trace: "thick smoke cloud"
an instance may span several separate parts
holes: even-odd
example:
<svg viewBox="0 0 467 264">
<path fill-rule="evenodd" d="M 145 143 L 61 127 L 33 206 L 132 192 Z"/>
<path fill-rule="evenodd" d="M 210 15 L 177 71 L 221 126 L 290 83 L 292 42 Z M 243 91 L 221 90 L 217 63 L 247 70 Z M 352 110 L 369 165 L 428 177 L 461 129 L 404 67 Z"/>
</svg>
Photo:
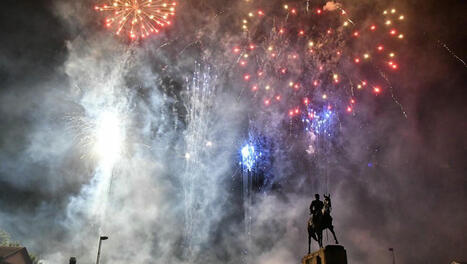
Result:
<svg viewBox="0 0 467 264">
<path fill-rule="evenodd" d="M 307 139 L 289 136 L 283 130 L 284 115 L 273 113 L 256 114 L 259 110 L 231 80 L 231 63 L 227 59 L 232 46 L 237 40 L 232 19 L 244 9 L 241 3 L 222 3 L 218 1 L 188 1 L 181 4 L 174 30 L 143 43 L 128 44 L 96 26 L 97 17 L 90 2 L 61 1 L 53 3 L 13 4 L 11 12 L 21 15 L 5 16 L 6 39 L 0 46 L 0 117 L 2 128 L 0 146 L 0 226 L 48 263 L 66 263 L 69 256 L 77 256 L 79 264 L 94 262 L 98 235 L 110 235 L 103 245 L 102 263 L 243 263 L 297 263 L 307 249 L 306 223 L 309 203 L 314 193 L 332 193 L 334 223 L 340 242 L 345 246 L 351 263 L 391 263 L 388 247 L 394 247 L 400 262 L 446 262 L 467 257 L 462 234 L 467 230 L 465 208 L 467 202 L 464 158 L 465 154 L 463 94 L 458 90 L 466 84 L 463 72 L 445 51 L 435 47 L 438 24 L 411 24 L 415 36 L 410 40 L 404 64 L 419 70 L 414 73 L 407 72 L 393 84 L 410 117 L 406 120 L 390 97 L 367 102 L 358 116 L 342 122 L 337 138 L 326 159 L 313 159 L 303 146 Z M 245 235 L 238 151 L 249 136 L 248 129 L 275 140 L 266 192 L 258 192 L 252 207 L 251 236 Z M 117 116 L 119 130 L 124 142 L 118 157 L 110 160 L 96 152 L 93 147 L 99 139 L 94 132 L 102 122 L 102 112 Z M 439 4 L 406 4 L 407 17 L 419 18 L 432 12 Z M 339 7 L 337 2 L 323 2 L 324 9 L 331 11 Z M 328 174 L 329 186 L 323 184 L 323 173 Z M 427 40 L 421 31 L 430 32 L 434 31 Z M 369 21 L 375 16 L 371 14 L 364 18 Z M 371 6 L 387 6 L 380 2 Z M 413 50 L 417 44 L 424 49 Z"/>
</svg>

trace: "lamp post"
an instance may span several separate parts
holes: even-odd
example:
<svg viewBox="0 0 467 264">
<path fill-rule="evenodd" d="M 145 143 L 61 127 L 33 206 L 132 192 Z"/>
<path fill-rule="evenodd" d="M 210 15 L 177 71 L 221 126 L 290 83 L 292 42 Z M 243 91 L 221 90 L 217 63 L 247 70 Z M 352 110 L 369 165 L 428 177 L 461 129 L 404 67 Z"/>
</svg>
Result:
<svg viewBox="0 0 467 264">
<path fill-rule="evenodd" d="M 101 245 L 101 244 L 103 240 L 107 240 L 109 238 L 106 236 L 100 236 L 99 241 L 98 248 L 97 257 L 96 264 L 99 264 L 100 257 Z"/>
<path fill-rule="evenodd" d="M 395 261 L 395 253 L 394 248 L 389 248 L 389 251 L 393 252 L 392 253 L 393 264 L 397 263 Z"/>
</svg>

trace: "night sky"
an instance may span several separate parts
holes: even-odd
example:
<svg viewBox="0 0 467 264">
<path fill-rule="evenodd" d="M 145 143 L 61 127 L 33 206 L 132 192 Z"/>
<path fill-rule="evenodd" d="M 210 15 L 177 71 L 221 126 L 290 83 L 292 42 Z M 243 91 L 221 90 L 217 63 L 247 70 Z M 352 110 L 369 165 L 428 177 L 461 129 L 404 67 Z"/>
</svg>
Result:
<svg viewBox="0 0 467 264">
<path fill-rule="evenodd" d="M 76 256 L 79 264 L 94 262 L 98 235 L 108 235 L 110 239 L 104 242 L 102 263 L 244 263 L 298 263 L 307 250 L 306 224 L 309 204 L 316 192 L 332 194 L 334 224 L 340 243 L 346 248 L 349 263 L 391 263 L 390 247 L 395 249 L 397 263 L 449 263 L 454 260 L 467 261 L 467 172 L 466 107 L 467 67 L 462 60 L 467 60 L 466 3 L 460 0 L 434 1 L 342 1 L 343 6 L 355 14 L 355 20 L 371 21 L 387 7 L 402 10 L 407 18 L 404 44 L 400 49 L 400 70 L 389 77 L 397 97 L 407 114 L 407 119 L 389 93 L 373 98 L 361 98 L 362 106 L 351 115 L 344 114 L 331 141 L 320 155 L 306 156 L 306 137 L 288 126 L 287 114 L 263 110 L 239 85 L 228 57 L 239 31 L 235 23 L 245 10 L 243 1 L 194 0 L 180 1 L 172 27 L 160 35 L 135 43 L 104 29 L 101 15 L 93 10 L 94 1 L 15 1 L 5 0 L 0 14 L 0 228 L 47 263 L 65 263 L 70 256 Z M 257 170 L 250 237 L 245 236 L 241 179 L 240 150 L 253 134 L 267 154 Z M 117 159 L 94 152 L 100 136 L 92 134 L 104 123 L 111 122 L 115 112 L 118 125 L 104 135 L 109 140 L 123 134 L 122 152 Z M 197 94 L 191 89 L 193 82 L 206 89 Z M 285 1 L 271 0 L 265 10 Z M 117 144 L 113 141 L 104 151 L 116 150 Z M 310 1 L 316 6 L 323 6 L 327 1 Z M 326 188 L 322 180 L 324 174 L 328 175 Z"/>
</svg>

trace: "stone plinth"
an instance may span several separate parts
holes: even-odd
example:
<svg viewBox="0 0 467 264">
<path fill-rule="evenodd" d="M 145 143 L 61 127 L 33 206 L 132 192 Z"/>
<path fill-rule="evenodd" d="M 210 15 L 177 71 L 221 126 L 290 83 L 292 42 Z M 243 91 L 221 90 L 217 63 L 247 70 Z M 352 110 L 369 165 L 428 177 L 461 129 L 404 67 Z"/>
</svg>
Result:
<svg viewBox="0 0 467 264">
<path fill-rule="evenodd" d="M 343 246 L 337 245 L 329 245 L 324 248 L 305 256 L 302 259 L 302 264 L 347 264 L 346 252 Z"/>
</svg>

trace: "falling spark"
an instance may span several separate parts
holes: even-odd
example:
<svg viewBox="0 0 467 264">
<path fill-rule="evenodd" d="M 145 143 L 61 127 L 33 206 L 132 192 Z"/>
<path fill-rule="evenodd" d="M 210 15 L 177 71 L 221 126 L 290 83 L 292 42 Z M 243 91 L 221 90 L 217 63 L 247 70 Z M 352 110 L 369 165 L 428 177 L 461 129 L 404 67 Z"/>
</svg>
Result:
<svg viewBox="0 0 467 264">
<path fill-rule="evenodd" d="M 467 68 L 467 63 L 458 56 L 448 47 L 446 43 L 442 42 L 439 40 L 438 39 L 438 44 L 439 44 L 447 50 L 451 55 L 452 56 L 456 59 L 461 63 Z"/>
</svg>

